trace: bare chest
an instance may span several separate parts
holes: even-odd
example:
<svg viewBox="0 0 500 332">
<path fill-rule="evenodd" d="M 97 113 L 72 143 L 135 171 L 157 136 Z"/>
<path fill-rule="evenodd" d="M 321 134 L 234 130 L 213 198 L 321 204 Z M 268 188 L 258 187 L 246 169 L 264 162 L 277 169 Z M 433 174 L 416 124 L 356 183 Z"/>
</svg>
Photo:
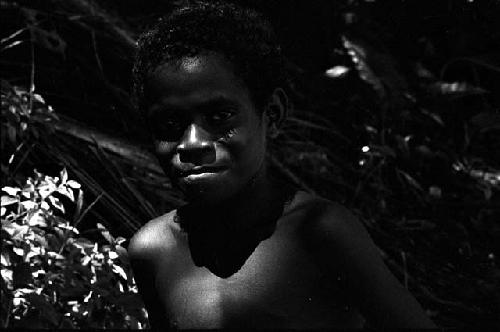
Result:
<svg viewBox="0 0 500 332">
<path fill-rule="evenodd" d="M 349 307 L 340 291 L 335 285 L 335 280 L 329 280 L 321 273 L 294 236 L 287 232 L 277 232 L 270 238 L 261 242 L 239 271 L 228 278 L 219 278 L 203 267 L 194 266 L 187 244 L 180 246 L 175 264 L 169 264 L 160 269 L 155 281 L 164 310 L 172 323 L 180 328 L 210 328 L 233 327 L 268 328 L 310 328 L 333 327 L 360 327 L 362 320 L 356 310 Z"/>
</svg>

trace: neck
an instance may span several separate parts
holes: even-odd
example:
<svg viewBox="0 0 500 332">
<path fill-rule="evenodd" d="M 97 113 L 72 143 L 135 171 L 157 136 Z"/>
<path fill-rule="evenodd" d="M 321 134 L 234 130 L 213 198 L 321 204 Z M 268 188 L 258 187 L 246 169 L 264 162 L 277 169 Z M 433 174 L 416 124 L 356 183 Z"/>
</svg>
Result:
<svg viewBox="0 0 500 332">
<path fill-rule="evenodd" d="M 196 266 L 205 266 L 209 271 L 222 278 L 226 278 L 237 272 L 253 252 L 260 242 L 270 237 L 275 232 L 277 223 L 284 210 L 286 200 L 291 197 L 292 190 L 287 186 L 276 182 L 265 173 L 254 178 L 237 194 L 220 204 L 208 206 L 191 204 L 180 210 L 179 220 L 183 229 L 187 232 L 191 256 Z"/>
<path fill-rule="evenodd" d="M 194 212 L 196 220 L 195 224 L 213 225 L 213 223 L 222 223 L 224 227 L 234 230 L 248 230 L 277 220 L 281 214 L 285 203 L 290 196 L 292 192 L 291 188 L 269 176 L 267 171 L 264 167 L 262 171 L 258 172 L 240 192 L 221 203 L 208 205 L 198 204 L 189 204 L 186 208 Z"/>
</svg>

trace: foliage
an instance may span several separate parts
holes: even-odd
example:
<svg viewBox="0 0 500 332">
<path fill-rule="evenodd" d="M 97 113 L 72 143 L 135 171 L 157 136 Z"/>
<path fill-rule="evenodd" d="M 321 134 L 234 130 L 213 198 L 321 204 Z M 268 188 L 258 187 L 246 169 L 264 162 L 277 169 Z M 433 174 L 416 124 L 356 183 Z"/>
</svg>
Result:
<svg viewBox="0 0 500 332">
<path fill-rule="evenodd" d="M 2 175 L 11 177 L 16 173 L 17 167 L 14 165 L 21 165 L 26 158 L 29 151 L 33 148 L 32 144 L 36 144 L 42 137 L 54 133 L 54 123 L 58 118 L 51 107 L 45 104 L 45 100 L 38 94 L 16 86 L 11 86 L 7 81 L 1 80 L 1 114 L 2 118 L 1 127 Z M 20 160 L 13 160 L 16 156 Z"/>
<path fill-rule="evenodd" d="M 48 166 L 45 172 L 53 172 L 55 168 L 66 167 L 69 171 L 85 188 L 88 197 L 99 200 L 83 222 L 86 227 L 91 227 L 97 217 L 106 225 L 113 225 L 108 219 L 110 214 L 115 220 L 120 220 L 121 227 L 115 227 L 114 231 L 127 236 L 132 234 L 143 222 L 152 218 L 158 214 L 157 208 L 144 197 L 146 190 L 139 190 L 140 185 L 127 169 L 135 168 L 134 163 L 137 158 L 125 164 L 121 161 L 138 154 L 136 145 L 131 147 L 122 141 L 113 139 L 108 143 L 106 140 L 108 136 L 75 124 L 64 117 L 60 118 L 39 94 L 31 92 L 21 87 L 11 85 L 2 79 L 2 149 L 3 153 L 2 168 L 3 176 L 10 181 L 14 181 L 19 170 L 21 178 L 35 167 Z M 159 171 L 153 168 L 155 173 L 150 174 L 148 181 L 160 187 L 162 203 L 157 206 L 168 204 L 179 204 L 180 199 L 168 193 L 163 174 L 157 175 Z M 130 151 L 125 157 L 116 158 L 116 152 Z M 83 137 L 89 146 L 82 146 L 80 142 Z M 100 172 L 87 172 L 94 167 L 99 168 Z M 143 164 L 147 166 L 155 163 L 148 159 Z"/>
<path fill-rule="evenodd" d="M 10 185 L 2 188 L 1 205 L 2 239 L 1 262 L 2 304 L 1 325 L 5 327 L 28 328 L 143 328 L 148 326 L 147 316 L 134 281 L 124 246 L 125 238 L 114 238 L 102 224 L 96 223 L 97 228 L 84 231 L 95 240 L 83 236 L 77 228 L 95 204 L 95 201 L 84 209 L 84 195 L 79 183 L 69 179 L 65 168 L 57 176 L 51 177 L 36 171 L 32 177 L 26 177 L 25 173 L 15 175 L 19 169 L 26 169 L 26 161 L 41 147 L 49 145 L 59 119 L 39 94 L 2 81 L 2 176 Z"/>
<path fill-rule="evenodd" d="M 68 178 L 67 172 L 64 168 L 58 177 L 50 177 L 35 171 L 34 177 L 28 178 L 22 187 L 3 186 L 1 199 L 2 233 L 1 270 L 2 280 L 2 327 L 47 328 L 140 328 L 147 326 L 147 317 L 144 309 L 140 306 L 141 302 L 127 257 L 125 248 L 120 245 L 126 240 L 122 237 L 114 238 L 104 226 L 98 223 L 98 230 L 106 240 L 105 244 L 96 243 L 82 236 L 76 227 L 87 210 L 82 211 L 83 195 L 80 184 Z M 77 205 L 73 223 L 64 218 L 65 209 L 62 197 Z"/>
</svg>

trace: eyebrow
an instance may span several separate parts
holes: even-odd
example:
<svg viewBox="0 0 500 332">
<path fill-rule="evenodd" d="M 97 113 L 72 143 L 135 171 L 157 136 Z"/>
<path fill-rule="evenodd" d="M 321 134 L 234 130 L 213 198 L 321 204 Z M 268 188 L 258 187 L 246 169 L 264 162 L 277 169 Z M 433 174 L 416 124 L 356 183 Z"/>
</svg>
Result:
<svg viewBox="0 0 500 332">
<path fill-rule="evenodd" d="M 194 106 L 192 110 L 199 112 L 208 112 L 213 109 L 230 108 L 237 108 L 241 106 L 240 103 L 224 96 L 218 96 L 202 102 Z M 184 111 L 181 107 L 177 107 L 173 105 L 163 104 L 158 107 L 154 107 L 154 109 L 150 109 L 148 113 L 151 115 L 157 113 L 158 111 L 170 113 L 183 113 Z"/>
<path fill-rule="evenodd" d="M 213 109 L 228 107 L 232 107 L 236 108 L 240 106 L 238 102 L 223 96 L 219 96 L 203 102 L 197 105 L 196 105 L 195 109 L 199 111 L 207 111 Z"/>
</svg>

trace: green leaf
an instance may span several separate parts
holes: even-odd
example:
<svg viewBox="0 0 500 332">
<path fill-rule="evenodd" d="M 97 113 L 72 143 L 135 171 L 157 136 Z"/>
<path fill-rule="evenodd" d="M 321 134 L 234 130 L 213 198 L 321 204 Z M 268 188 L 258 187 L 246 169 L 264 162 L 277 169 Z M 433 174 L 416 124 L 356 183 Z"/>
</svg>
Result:
<svg viewBox="0 0 500 332">
<path fill-rule="evenodd" d="M 115 247 L 115 251 L 116 251 L 122 264 L 128 265 L 129 263 L 128 253 L 126 249 L 120 245 L 116 245 Z"/>
<path fill-rule="evenodd" d="M 23 241 L 23 237 L 29 230 L 29 226 L 27 225 L 19 225 L 16 223 L 11 223 L 6 225 L 2 225 L 2 230 L 4 230 L 11 236 L 13 240 L 22 241 Z"/>
<path fill-rule="evenodd" d="M 9 256 L 9 251 L 2 251 L 0 257 L 0 264 L 3 266 L 7 267 L 11 265 L 10 254 Z"/>
<path fill-rule="evenodd" d="M 2 191 L 5 191 L 8 195 L 12 196 L 16 196 L 19 191 L 21 191 L 21 189 L 13 187 L 6 186 L 2 188 Z M 2 197 L 2 203 L 3 201 L 3 195 Z"/>
<path fill-rule="evenodd" d="M 68 174 L 66 168 L 63 168 L 60 173 L 61 181 L 62 184 L 65 184 L 68 180 Z"/>
<path fill-rule="evenodd" d="M 75 199 L 73 191 L 69 189 L 66 185 L 60 185 L 57 190 L 57 192 L 69 198 L 70 200 L 70 201 L 74 202 Z"/>
<path fill-rule="evenodd" d="M 112 269 L 113 271 L 114 272 L 120 275 L 124 280 L 128 280 L 128 277 L 126 273 L 123 268 L 117 265 L 113 265 Z"/>
<path fill-rule="evenodd" d="M 67 180 L 67 185 L 73 189 L 80 189 L 81 187 L 81 185 L 77 182 L 73 180 L 69 180 L 68 182 Z"/>
<path fill-rule="evenodd" d="M 38 206 L 38 204 L 32 201 L 23 201 L 19 204 L 25 208 L 23 209 L 29 210 L 36 209 Z"/>
<path fill-rule="evenodd" d="M 1 206 L 5 206 L 17 203 L 19 202 L 19 199 L 17 197 L 5 196 L 1 196 Z"/>
<path fill-rule="evenodd" d="M 42 211 L 38 211 L 32 215 L 31 216 L 29 219 L 28 224 L 31 226 L 36 226 L 47 227 L 47 224 L 45 220 L 45 216 L 40 212 Z"/>
<path fill-rule="evenodd" d="M 97 227 L 101 232 L 101 233 L 106 240 L 111 244 L 115 243 L 114 242 L 114 238 L 106 228 L 105 226 L 100 223 L 97 223 Z"/>
<path fill-rule="evenodd" d="M 53 196 L 49 196 L 48 198 L 50 202 L 52 205 L 63 213 L 65 213 L 65 210 L 63 205 L 58 198 L 57 198 Z"/>
<path fill-rule="evenodd" d="M 73 244 L 74 245 L 79 248 L 80 248 L 85 251 L 85 250 L 89 250 L 91 251 L 94 247 L 94 243 L 86 238 L 80 237 L 81 238 L 77 238 Z"/>
</svg>

